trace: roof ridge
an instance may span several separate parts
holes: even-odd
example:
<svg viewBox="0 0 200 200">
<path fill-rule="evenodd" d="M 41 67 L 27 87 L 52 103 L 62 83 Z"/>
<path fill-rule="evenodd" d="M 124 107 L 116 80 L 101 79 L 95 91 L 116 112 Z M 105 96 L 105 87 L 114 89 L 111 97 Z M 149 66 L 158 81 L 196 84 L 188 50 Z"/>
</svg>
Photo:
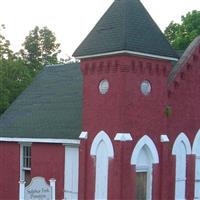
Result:
<svg viewBox="0 0 200 200">
<path fill-rule="evenodd" d="M 72 65 L 79 64 L 79 62 L 72 62 L 74 61 L 66 63 L 53 64 L 49 64 L 44 66 L 44 68 L 54 68 L 59 67 Z"/>
<path fill-rule="evenodd" d="M 200 42 L 200 35 L 196 37 L 190 44 L 184 52 L 182 56 L 181 56 L 179 60 L 176 64 L 172 69 L 168 77 L 168 84 L 170 84 L 172 80 L 173 81 L 176 76 L 181 70 L 182 68 L 187 62 L 190 58 L 193 53 L 194 53 L 195 49 L 199 46 Z"/>
</svg>

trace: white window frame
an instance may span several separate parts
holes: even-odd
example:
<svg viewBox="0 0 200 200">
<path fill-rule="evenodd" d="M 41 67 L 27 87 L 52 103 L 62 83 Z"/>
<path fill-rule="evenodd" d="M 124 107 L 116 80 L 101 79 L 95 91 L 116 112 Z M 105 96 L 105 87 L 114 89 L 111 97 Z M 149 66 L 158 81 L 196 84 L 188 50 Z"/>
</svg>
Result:
<svg viewBox="0 0 200 200">
<path fill-rule="evenodd" d="M 107 181 L 104 185 L 104 187 L 103 191 L 104 195 L 103 199 L 105 200 L 107 199 L 108 185 L 108 179 L 109 173 L 108 175 L 109 163 L 109 159 L 115 158 L 114 157 L 114 152 L 112 143 L 109 137 L 106 132 L 102 131 L 100 131 L 95 137 L 92 143 L 92 145 L 90 151 L 90 155 L 96 157 L 96 164 L 95 175 L 96 173 L 95 182 L 95 199 L 98 199 L 102 197 L 102 195 L 99 196 L 99 190 L 97 189 L 99 181 L 97 177 L 97 173 L 99 173 L 99 171 L 97 171 L 99 168 L 99 166 L 97 166 L 97 162 L 99 158 L 97 158 L 97 154 L 99 147 L 99 146 L 103 141 L 103 143 L 105 146 L 104 153 L 106 153 L 108 158 L 107 162 L 104 166 L 106 167 L 105 171 L 103 173 Z M 98 177 L 100 178 L 99 175 Z"/>
<path fill-rule="evenodd" d="M 26 181 L 25 180 L 25 171 L 31 171 L 31 167 L 24 167 L 24 147 L 30 147 L 30 149 L 32 144 L 30 143 L 20 143 L 20 180 Z M 30 150 L 31 152 L 31 149 Z M 30 158 L 31 160 L 31 157 Z"/>
<path fill-rule="evenodd" d="M 200 147 L 199 149 L 200 145 L 200 129 L 199 129 L 195 137 L 193 144 L 192 150 L 192 154 L 195 155 L 195 183 L 194 196 L 195 194 L 194 199 L 200 199 L 200 172 L 199 165 L 200 167 Z"/>
<path fill-rule="evenodd" d="M 182 199 L 186 199 L 186 184 L 187 176 L 186 178 L 187 164 L 187 160 L 185 157 L 185 163 L 181 163 L 182 167 L 183 165 L 185 169 L 185 171 L 180 173 L 180 169 L 178 169 L 177 161 L 179 160 L 179 157 L 177 157 L 178 156 L 180 155 L 180 145 L 184 145 L 185 151 L 185 156 L 190 155 L 192 151 L 191 148 L 190 142 L 188 138 L 185 133 L 181 132 L 177 137 L 174 143 L 172 151 L 172 155 L 174 155 L 176 156 L 176 166 L 175 171 L 176 172 L 175 177 L 175 200 L 179 200 L 180 193 L 183 191 L 185 192 L 184 197 L 182 197 Z M 184 188 L 180 189 L 179 187 L 181 181 L 183 183 Z M 184 176 L 183 174 L 184 173 Z"/>
<path fill-rule="evenodd" d="M 92 143 L 92 145 L 90 151 L 90 155 L 95 156 L 96 156 L 97 150 L 98 146 L 102 140 L 105 142 L 108 153 L 108 157 L 110 158 L 114 158 L 114 151 L 112 143 L 109 137 L 105 131 L 100 131 L 95 137 Z"/>
<path fill-rule="evenodd" d="M 153 141 L 149 136 L 145 135 L 137 142 L 137 143 L 132 153 L 131 160 L 131 165 L 135 165 L 136 169 L 136 173 L 139 172 L 147 172 L 147 200 L 151 200 L 152 198 L 152 193 L 153 175 L 152 177 L 153 169 L 153 164 L 158 164 L 159 162 L 159 155 L 156 147 Z M 138 159 L 143 148 L 145 148 L 147 149 L 149 153 L 148 157 L 149 157 L 151 161 L 147 167 L 146 165 L 144 166 L 138 165 Z"/>
<path fill-rule="evenodd" d="M 153 171 L 152 166 L 139 166 L 137 167 L 136 165 L 136 173 L 141 172 L 146 172 L 147 174 L 147 182 L 146 195 L 146 199 L 148 200 L 152 199 L 152 179 L 153 181 L 152 172 Z"/>
<path fill-rule="evenodd" d="M 131 165 L 135 165 L 137 164 L 137 160 L 141 150 L 144 146 L 145 145 L 147 146 L 151 153 L 152 157 L 152 163 L 155 164 L 159 163 L 159 155 L 156 147 L 153 141 L 149 136 L 145 135 L 137 142 L 137 143 L 132 153 L 131 160 Z"/>
<path fill-rule="evenodd" d="M 69 200 L 73 199 L 74 200 L 78 199 L 78 187 L 79 169 L 79 145 L 65 145 L 65 158 L 64 179 L 64 198 L 65 200 Z"/>
<path fill-rule="evenodd" d="M 200 166 L 200 156 L 196 156 L 196 160 L 195 171 L 195 190 L 194 195 L 195 193 L 194 199 L 200 199 L 200 174 L 199 176 L 200 172 L 200 169 L 197 167 Z"/>
</svg>

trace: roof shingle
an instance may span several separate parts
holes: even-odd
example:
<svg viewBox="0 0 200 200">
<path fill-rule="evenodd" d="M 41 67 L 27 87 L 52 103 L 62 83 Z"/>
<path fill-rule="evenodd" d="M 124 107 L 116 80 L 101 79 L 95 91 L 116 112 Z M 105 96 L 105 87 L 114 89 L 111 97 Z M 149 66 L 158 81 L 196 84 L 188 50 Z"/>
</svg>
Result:
<svg viewBox="0 0 200 200">
<path fill-rule="evenodd" d="M 161 31 L 151 17 L 139 0 L 115 0 L 114 2 L 85 39 L 76 50 L 73 55 L 76 57 L 79 57 L 95 55 L 125 50 L 143 53 L 174 58 L 178 57 L 176 53 L 172 48 Z"/>
<path fill-rule="evenodd" d="M 0 120 L 0 137 L 8 137 L 31 138 L 42 138 L 65 139 L 77 139 L 81 132 L 82 120 L 82 76 L 80 70 L 80 63 L 75 64 L 70 64 L 55 66 L 45 67 L 26 90 L 21 94 L 1 117 Z"/>
</svg>

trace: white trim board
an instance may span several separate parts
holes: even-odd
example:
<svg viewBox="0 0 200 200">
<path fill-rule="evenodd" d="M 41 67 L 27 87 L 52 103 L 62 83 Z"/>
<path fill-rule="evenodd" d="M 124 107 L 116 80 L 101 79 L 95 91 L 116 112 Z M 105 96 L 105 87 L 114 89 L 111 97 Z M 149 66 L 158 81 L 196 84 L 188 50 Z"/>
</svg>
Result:
<svg viewBox="0 0 200 200">
<path fill-rule="evenodd" d="M 114 139 L 116 141 L 132 141 L 133 140 L 131 134 L 129 133 L 117 133 Z"/>
<path fill-rule="evenodd" d="M 161 135 L 160 138 L 160 142 L 164 143 L 168 143 L 170 141 L 167 135 Z"/>
<path fill-rule="evenodd" d="M 88 132 L 86 131 L 82 131 L 79 137 L 79 139 L 85 139 L 85 141 L 88 137 Z"/>
<path fill-rule="evenodd" d="M 122 50 L 120 51 L 110 52 L 97 54 L 91 55 L 89 55 L 77 57 L 75 58 L 80 59 L 91 58 L 98 57 L 107 56 L 119 54 L 129 54 L 133 55 L 144 56 L 148 57 L 161 59 L 166 60 L 178 61 L 178 59 L 176 58 L 164 56 L 162 56 L 151 54 L 139 52 L 132 51 L 126 50 Z"/>
<path fill-rule="evenodd" d="M 0 142 L 17 142 L 22 143 L 20 142 L 36 143 L 50 143 L 57 144 L 55 143 L 68 144 L 75 144 L 79 145 L 80 144 L 80 140 L 70 139 L 60 139 L 44 138 L 16 138 L 4 137 L 0 137 Z"/>
</svg>

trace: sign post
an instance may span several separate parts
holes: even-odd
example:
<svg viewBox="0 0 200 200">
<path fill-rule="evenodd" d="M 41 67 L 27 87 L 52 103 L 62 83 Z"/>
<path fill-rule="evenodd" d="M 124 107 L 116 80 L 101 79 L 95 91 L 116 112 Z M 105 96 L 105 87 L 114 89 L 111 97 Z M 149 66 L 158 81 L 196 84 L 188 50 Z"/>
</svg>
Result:
<svg viewBox="0 0 200 200">
<path fill-rule="evenodd" d="M 48 181 L 50 181 L 50 185 L 52 190 L 52 200 L 56 200 L 55 190 L 55 186 L 56 180 L 53 178 L 52 178 Z"/>
<path fill-rule="evenodd" d="M 24 200 L 24 196 L 25 186 L 25 181 L 21 180 L 19 182 L 19 200 Z"/>
<path fill-rule="evenodd" d="M 20 194 L 19 195 L 19 200 L 55 200 L 55 184 L 56 180 L 54 179 L 50 179 L 50 185 L 46 183 L 45 179 L 42 177 L 34 177 L 31 181 L 31 182 L 26 188 L 25 185 L 25 181 L 19 181 L 20 186 L 19 190 Z"/>
</svg>

